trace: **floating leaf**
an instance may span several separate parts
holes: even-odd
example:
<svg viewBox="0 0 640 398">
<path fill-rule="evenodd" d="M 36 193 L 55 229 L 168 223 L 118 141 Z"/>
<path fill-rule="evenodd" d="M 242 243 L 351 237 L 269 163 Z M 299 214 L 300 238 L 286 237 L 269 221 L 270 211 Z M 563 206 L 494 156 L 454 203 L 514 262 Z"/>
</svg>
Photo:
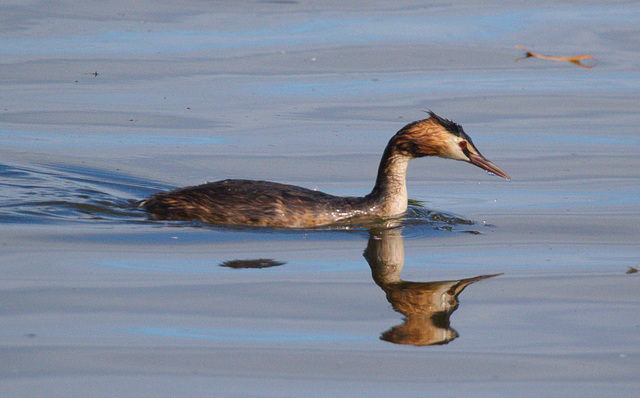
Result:
<svg viewBox="0 0 640 398">
<path fill-rule="evenodd" d="M 526 51 L 526 55 L 523 57 L 517 58 L 516 61 L 527 58 L 532 57 L 549 60 L 558 61 L 565 61 L 570 62 L 581 67 L 589 69 L 597 65 L 597 60 L 594 56 L 588 55 L 583 55 L 566 57 L 548 56 L 534 53 L 519 45 L 516 45 L 516 47 L 525 51 Z M 582 62 L 587 59 L 592 60 L 594 64 L 586 64 Z"/>
</svg>

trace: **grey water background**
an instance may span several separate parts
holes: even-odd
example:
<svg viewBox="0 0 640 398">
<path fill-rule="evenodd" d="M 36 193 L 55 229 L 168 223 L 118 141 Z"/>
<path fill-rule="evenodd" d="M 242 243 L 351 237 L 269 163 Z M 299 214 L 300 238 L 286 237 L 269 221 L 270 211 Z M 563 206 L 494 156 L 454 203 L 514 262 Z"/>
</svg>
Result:
<svg viewBox="0 0 640 398">
<path fill-rule="evenodd" d="M 0 389 L 1 396 L 401 396 L 411 394 L 449 396 L 636 396 L 640 390 L 640 278 L 626 270 L 640 266 L 640 115 L 640 3 L 636 2 L 371 2 L 298 1 L 230 2 L 3 2 L 0 8 Z M 434 213 L 420 213 L 402 229 L 404 252 L 403 280 L 422 282 L 452 280 L 503 273 L 467 287 L 450 322 L 459 337 L 446 344 L 419 347 L 382 341 L 382 334 L 404 321 L 377 284 L 363 253 L 370 239 L 368 231 L 285 231 L 214 228 L 196 224 L 153 222 L 130 204 L 157 191 L 226 178 L 267 179 L 344 195 L 362 195 L 371 189 L 380 155 L 390 136 L 405 124 L 424 117 L 427 108 L 462 124 L 482 152 L 514 178 L 509 183 L 462 163 L 435 159 L 414 160 L 408 170 L 409 195 Z M 532 58 L 514 62 L 523 55 L 517 44 L 546 55 L 594 55 L 599 63 L 592 69 Z M 227 266 L 253 260 L 267 268 L 238 268 Z"/>
</svg>

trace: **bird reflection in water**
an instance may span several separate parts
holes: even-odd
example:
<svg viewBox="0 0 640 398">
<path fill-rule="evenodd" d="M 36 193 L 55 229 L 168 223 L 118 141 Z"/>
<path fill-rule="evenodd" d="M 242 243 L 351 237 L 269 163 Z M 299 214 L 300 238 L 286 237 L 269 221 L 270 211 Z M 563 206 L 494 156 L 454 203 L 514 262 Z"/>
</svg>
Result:
<svg viewBox="0 0 640 398">
<path fill-rule="evenodd" d="M 401 229 L 370 230 L 370 237 L 364 255 L 371 268 L 374 281 L 385 293 L 394 310 L 405 316 L 404 323 L 396 326 L 381 334 L 381 339 L 392 343 L 421 346 L 441 344 L 446 344 L 458 337 L 458 333 L 450 326 L 450 316 L 459 307 L 458 296 L 466 287 L 475 282 L 502 274 L 483 275 L 459 280 L 424 282 L 417 282 L 405 281 L 399 277 L 404 263 L 404 247 Z"/>
<path fill-rule="evenodd" d="M 369 241 L 363 255 L 369 264 L 374 282 L 386 293 L 387 300 L 391 303 L 393 309 L 405 316 L 404 322 L 381 334 L 381 339 L 393 343 L 420 346 L 446 344 L 458 337 L 458 333 L 450 326 L 450 316 L 459 307 L 458 296 L 466 287 L 475 282 L 502 274 L 483 275 L 459 280 L 420 282 L 404 281 L 399 277 L 404 263 L 404 247 L 402 233 L 402 228 L 387 226 L 383 228 L 374 228 L 369 231 Z M 282 265 L 285 263 L 269 259 L 253 259 L 251 260 L 235 260 L 223 262 L 220 266 L 229 268 L 242 269 L 252 268 L 259 269 Z"/>
</svg>

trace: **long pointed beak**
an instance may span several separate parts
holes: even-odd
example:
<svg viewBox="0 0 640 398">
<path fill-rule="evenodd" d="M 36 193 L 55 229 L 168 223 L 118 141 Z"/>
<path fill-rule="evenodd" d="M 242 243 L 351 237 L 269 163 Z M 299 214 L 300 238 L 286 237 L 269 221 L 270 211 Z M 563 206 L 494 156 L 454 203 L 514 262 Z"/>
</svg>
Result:
<svg viewBox="0 0 640 398">
<path fill-rule="evenodd" d="M 491 161 L 478 154 L 470 153 L 468 154 L 471 164 L 472 164 L 485 170 L 490 173 L 506 179 L 511 181 L 511 179 L 505 172 L 491 162 Z"/>
</svg>

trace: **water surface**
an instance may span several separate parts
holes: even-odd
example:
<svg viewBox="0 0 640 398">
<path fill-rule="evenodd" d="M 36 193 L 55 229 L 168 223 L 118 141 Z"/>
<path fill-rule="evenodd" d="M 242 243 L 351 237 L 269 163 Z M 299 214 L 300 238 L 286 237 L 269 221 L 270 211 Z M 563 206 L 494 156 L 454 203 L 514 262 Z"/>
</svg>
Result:
<svg viewBox="0 0 640 398">
<path fill-rule="evenodd" d="M 640 305 L 638 273 L 626 273 L 640 265 L 640 184 L 637 43 L 640 3 L 500 3 L 477 1 L 458 6 L 419 2 L 392 3 L 360 1 L 345 4 L 266 1 L 226 4 L 91 3 L 70 1 L 46 6 L 1 5 L 0 52 L 0 246 L 0 390 L 3 396 L 263 396 L 398 396 L 429 393 L 435 396 L 634 396 L 638 394 Z M 408 185 L 416 207 L 398 229 L 349 228 L 293 231 L 212 227 L 195 223 L 156 222 L 131 205 L 155 192 L 225 178 L 267 179 L 343 195 L 362 195 L 371 190 L 381 152 L 390 136 L 405 124 L 424 117 L 428 108 L 463 125 L 482 153 L 514 177 L 509 183 L 460 162 L 424 158 L 410 163 Z M 539 59 L 514 60 L 523 55 L 516 43 L 548 55 L 594 55 L 599 64 L 591 69 Z M 466 281 L 464 292 L 451 288 Z"/>
</svg>

